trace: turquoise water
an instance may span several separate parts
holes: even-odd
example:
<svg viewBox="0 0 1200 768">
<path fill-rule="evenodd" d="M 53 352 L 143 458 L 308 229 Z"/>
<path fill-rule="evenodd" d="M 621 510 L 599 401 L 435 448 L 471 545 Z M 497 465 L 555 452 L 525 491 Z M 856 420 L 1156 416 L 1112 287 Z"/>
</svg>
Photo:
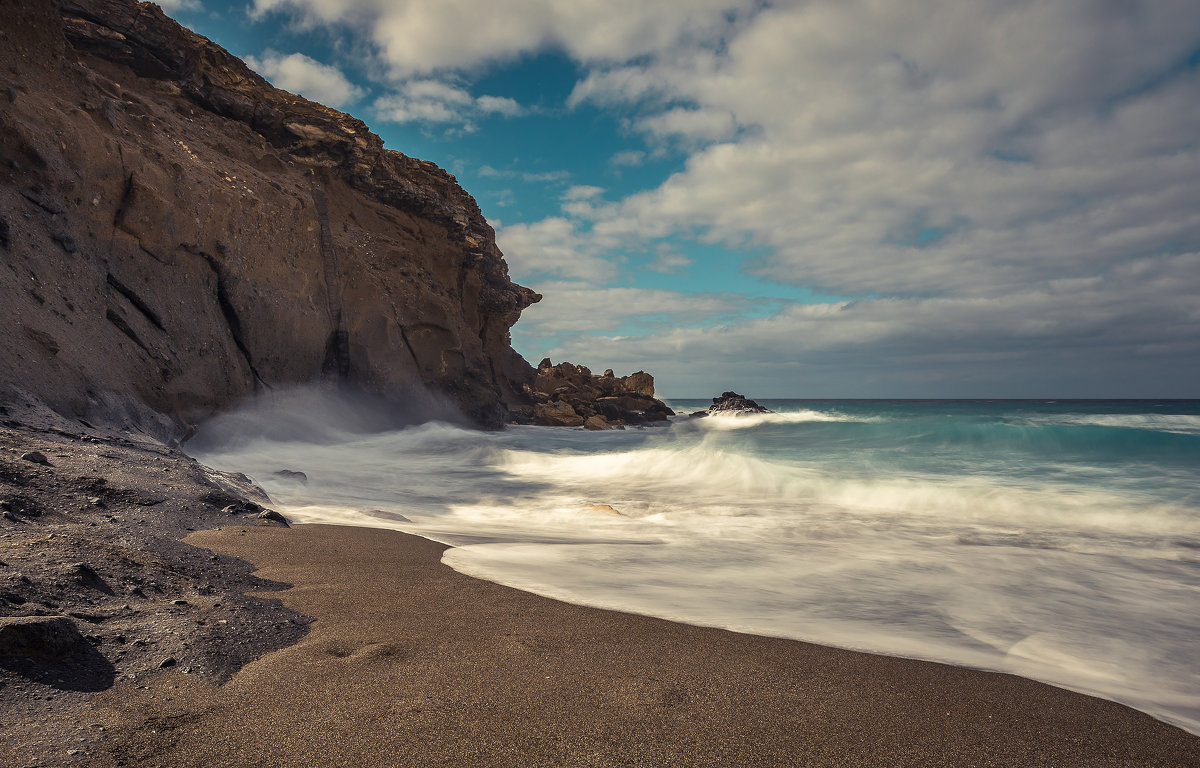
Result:
<svg viewBox="0 0 1200 768">
<path fill-rule="evenodd" d="M 605 432 L 524 427 L 484 434 L 437 422 L 381 434 L 350 430 L 306 395 L 211 425 L 195 449 L 208 465 L 251 473 L 296 520 L 399 528 L 453 545 L 443 560 L 460 571 L 560 599 L 739 630 L 1010 672 L 1121 701 L 1200 734 L 1200 401 L 759 401 L 778 412 L 764 417 L 677 418 L 667 427 Z M 272 474 L 283 467 L 308 473 L 308 485 L 290 483 Z M 681 414 L 707 406 L 707 401 L 671 401 Z"/>
</svg>

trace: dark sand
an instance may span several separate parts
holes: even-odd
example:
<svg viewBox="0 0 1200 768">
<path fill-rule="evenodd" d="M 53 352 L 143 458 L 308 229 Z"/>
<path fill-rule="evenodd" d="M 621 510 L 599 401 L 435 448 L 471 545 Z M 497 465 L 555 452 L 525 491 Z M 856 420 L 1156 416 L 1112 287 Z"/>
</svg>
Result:
<svg viewBox="0 0 1200 768">
<path fill-rule="evenodd" d="M 94 698 L 94 719 L 108 728 L 107 753 L 93 755 L 94 764 L 165 766 L 1067 766 L 1200 766 L 1200 739 L 1123 706 L 1015 677 L 746 635 L 566 604 L 464 576 L 439 563 L 444 546 L 393 531 L 304 525 L 291 530 L 247 527 L 192 533 L 188 542 L 251 561 L 263 577 L 296 585 L 272 597 L 317 620 L 298 643 L 249 664 L 222 687 L 167 669 L 143 691 L 122 682 Z"/>
</svg>

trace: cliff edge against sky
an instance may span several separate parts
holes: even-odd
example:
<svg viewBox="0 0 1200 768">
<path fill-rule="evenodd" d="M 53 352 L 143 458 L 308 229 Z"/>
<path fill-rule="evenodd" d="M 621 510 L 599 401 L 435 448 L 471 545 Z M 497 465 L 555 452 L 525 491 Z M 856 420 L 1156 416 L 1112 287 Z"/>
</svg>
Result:
<svg viewBox="0 0 1200 768">
<path fill-rule="evenodd" d="M 440 393 L 479 424 L 500 424 L 534 370 L 510 347 L 509 328 L 539 295 L 512 282 L 491 230 L 475 202 L 450 175 L 433 165 L 384 148 L 381 139 L 355 118 L 276 89 L 225 50 L 168 19 L 157 6 L 131 0 L 0 0 L 0 209 L 0 323 L 0 393 L 34 395 L 60 412 L 104 422 L 125 421 L 169 435 L 255 392 L 321 380 L 356 386 L 398 402 L 427 389 Z"/>
</svg>

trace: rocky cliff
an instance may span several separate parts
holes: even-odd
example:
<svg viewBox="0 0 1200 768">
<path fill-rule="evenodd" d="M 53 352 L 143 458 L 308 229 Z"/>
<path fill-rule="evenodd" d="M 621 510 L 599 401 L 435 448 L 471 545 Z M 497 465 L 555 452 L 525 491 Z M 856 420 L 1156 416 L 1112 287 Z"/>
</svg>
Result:
<svg viewBox="0 0 1200 768">
<path fill-rule="evenodd" d="M 440 392 L 478 423 L 501 424 L 535 373 L 510 347 L 509 328 L 539 295 L 511 282 L 490 228 L 472 198 L 441 168 L 391 150 L 359 120 L 273 87 L 225 50 L 169 20 L 155 5 L 125 0 L 0 0 L 0 352 L 0 394 L 35 396 L 62 413 L 108 422 L 126 421 L 170 434 L 257 391 L 322 380 L 362 388 L 398 402 L 426 389 Z"/>
</svg>

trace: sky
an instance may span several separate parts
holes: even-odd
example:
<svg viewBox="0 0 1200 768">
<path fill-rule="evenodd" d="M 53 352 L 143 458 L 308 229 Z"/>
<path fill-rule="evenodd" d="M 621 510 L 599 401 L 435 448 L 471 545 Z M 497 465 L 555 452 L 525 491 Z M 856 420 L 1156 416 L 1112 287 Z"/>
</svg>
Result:
<svg viewBox="0 0 1200 768">
<path fill-rule="evenodd" d="M 276 85 L 360 117 L 395 150 L 434 162 L 453 173 L 492 224 L 514 280 L 545 295 L 513 329 L 513 346 L 533 363 L 547 356 L 625 374 L 642 368 L 655 374 L 660 397 L 709 397 L 731 388 L 754 397 L 1147 397 L 1200 397 L 1200 4 L 1193 0 L 655 0 L 163 0 L 167 13 L 236 54 Z"/>
</svg>

